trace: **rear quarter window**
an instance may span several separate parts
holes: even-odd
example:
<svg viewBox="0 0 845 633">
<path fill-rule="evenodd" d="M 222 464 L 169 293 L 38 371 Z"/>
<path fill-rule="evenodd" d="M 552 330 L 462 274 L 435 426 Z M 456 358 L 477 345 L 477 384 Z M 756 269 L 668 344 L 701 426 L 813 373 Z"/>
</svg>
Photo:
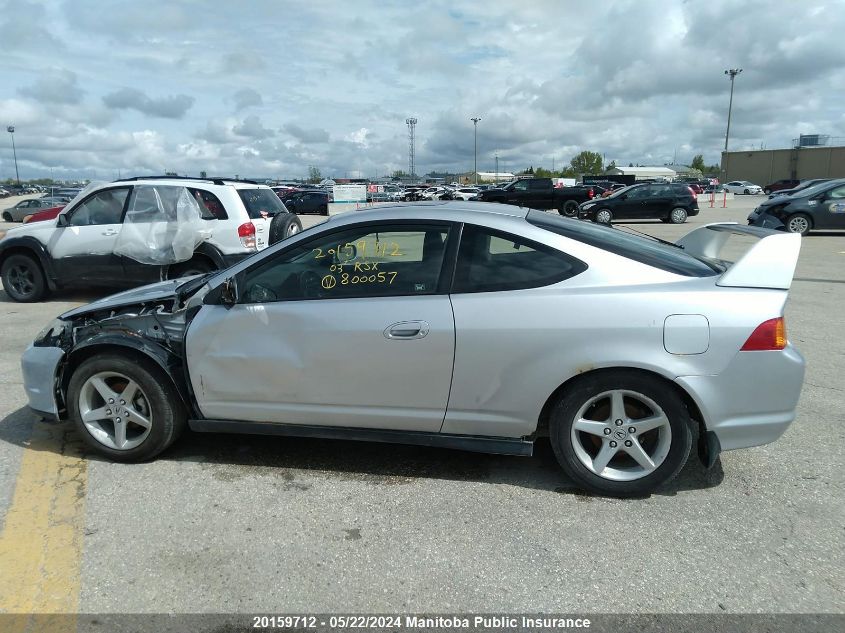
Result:
<svg viewBox="0 0 845 633">
<path fill-rule="evenodd" d="M 561 217 L 540 211 L 530 210 L 525 219 L 536 226 L 563 236 L 674 274 L 690 277 L 706 277 L 718 275 L 722 272 L 704 261 L 687 253 L 682 249 L 628 233 L 621 229 L 599 225 L 589 222 Z"/>
<path fill-rule="evenodd" d="M 255 188 L 253 189 L 238 189 L 237 192 L 242 201 L 250 219 L 257 219 L 261 218 L 272 217 L 279 213 L 284 213 L 288 211 L 277 195 L 270 188 Z"/>
</svg>

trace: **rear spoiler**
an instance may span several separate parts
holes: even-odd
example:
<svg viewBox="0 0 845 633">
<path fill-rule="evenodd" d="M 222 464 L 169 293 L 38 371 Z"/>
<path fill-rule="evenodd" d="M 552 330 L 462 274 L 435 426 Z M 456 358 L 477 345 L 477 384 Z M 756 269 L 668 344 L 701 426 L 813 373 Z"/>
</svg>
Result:
<svg viewBox="0 0 845 633">
<path fill-rule="evenodd" d="M 714 223 L 697 228 L 675 243 L 687 252 L 693 255 L 709 258 L 718 259 L 722 249 L 732 235 L 740 235 L 756 237 L 760 240 L 721 275 L 717 282 L 718 286 L 760 288 L 789 289 L 792 281 L 800 250 L 801 238 L 799 234 L 787 233 L 759 227 L 741 225 L 737 223 Z"/>
</svg>

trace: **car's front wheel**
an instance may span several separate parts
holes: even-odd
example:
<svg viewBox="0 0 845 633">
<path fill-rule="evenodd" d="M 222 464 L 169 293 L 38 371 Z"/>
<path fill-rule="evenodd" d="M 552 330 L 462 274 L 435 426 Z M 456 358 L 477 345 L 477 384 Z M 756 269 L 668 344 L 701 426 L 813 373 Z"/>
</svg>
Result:
<svg viewBox="0 0 845 633">
<path fill-rule="evenodd" d="M 808 215 L 798 213 L 789 217 L 785 225 L 788 232 L 801 234 L 802 235 L 807 235 L 812 227 L 811 221 Z"/>
<path fill-rule="evenodd" d="M 581 379 L 558 401 L 552 412 L 550 423 L 551 443 L 560 465 L 578 486 L 600 494 L 620 497 L 641 496 L 652 492 L 673 479 L 686 463 L 692 444 L 693 427 L 688 413 L 681 399 L 671 386 L 646 374 L 621 370 L 605 372 Z"/>
<path fill-rule="evenodd" d="M 771 190 L 767 188 L 768 189 L 764 189 L 763 192 L 764 194 L 769 195 L 771 192 Z"/>
<path fill-rule="evenodd" d="M 0 270 L 0 275 L 3 287 L 9 297 L 18 302 L 34 302 L 39 300 L 47 294 L 47 282 L 39 263 L 33 258 L 27 255 L 15 254 L 6 258 Z"/>
<path fill-rule="evenodd" d="M 117 461 L 129 462 L 146 460 L 158 455 L 175 441 L 186 425 L 186 412 L 175 389 L 163 372 L 150 361 L 113 354 L 101 354 L 88 359 L 80 364 L 71 377 L 68 390 L 68 405 L 70 416 L 87 445 L 99 453 Z"/>
<path fill-rule="evenodd" d="M 612 220 L 613 216 L 612 212 L 608 209 L 604 208 L 597 211 L 595 215 L 595 222 L 602 224 L 610 224 Z"/>
<path fill-rule="evenodd" d="M 749 189 L 745 189 L 744 192 L 745 195 L 750 195 L 750 191 Z"/>
<path fill-rule="evenodd" d="M 13 220 L 11 213 L 7 211 L 4 211 L 2 215 L 3 220 L 7 222 L 12 222 Z"/>
</svg>

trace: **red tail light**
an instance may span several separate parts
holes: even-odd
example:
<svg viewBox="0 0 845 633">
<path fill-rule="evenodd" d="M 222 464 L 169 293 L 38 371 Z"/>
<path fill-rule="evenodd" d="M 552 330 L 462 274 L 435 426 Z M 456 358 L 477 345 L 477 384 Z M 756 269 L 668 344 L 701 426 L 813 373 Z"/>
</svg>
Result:
<svg viewBox="0 0 845 633">
<path fill-rule="evenodd" d="M 785 349 L 786 341 L 785 321 L 783 317 L 778 317 L 764 322 L 757 327 L 747 340 L 740 351 L 772 351 Z"/>
<path fill-rule="evenodd" d="M 249 248 L 253 249 L 256 248 L 256 230 L 255 226 L 251 221 L 243 224 L 238 227 L 238 235 L 242 244 L 245 248 Z"/>
<path fill-rule="evenodd" d="M 692 195 L 695 201 L 696 199 L 697 201 L 697 194 L 693 188 L 692 187 L 688 187 L 688 189 Z"/>
<path fill-rule="evenodd" d="M 593 199 L 594 197 L 594 191 L 591 187 L 589 190 L 588 188 L 588 199 Z"/>
</svg>

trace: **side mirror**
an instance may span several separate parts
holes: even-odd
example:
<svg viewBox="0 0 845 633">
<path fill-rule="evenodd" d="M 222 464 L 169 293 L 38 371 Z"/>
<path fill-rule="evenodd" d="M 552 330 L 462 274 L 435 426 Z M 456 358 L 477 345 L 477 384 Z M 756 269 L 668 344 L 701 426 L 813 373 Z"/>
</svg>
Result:
<svg viewBox="0 0 845 633">
<path fill-rule="evenodd" d="M 56 226 L 59 227 L 65 227 L 69 226 L 69 222 L 66 214 L 59 214 L 57 217 L 57 222 Z"/>
<path fill-rule="evenodd" d="M 222 284 L 220 296 L 220 303 L 230 307 L 238 303 L 239 295 L 239 290 L 237 276 L 233 276 L 226 279 Z"/>
</svg>

